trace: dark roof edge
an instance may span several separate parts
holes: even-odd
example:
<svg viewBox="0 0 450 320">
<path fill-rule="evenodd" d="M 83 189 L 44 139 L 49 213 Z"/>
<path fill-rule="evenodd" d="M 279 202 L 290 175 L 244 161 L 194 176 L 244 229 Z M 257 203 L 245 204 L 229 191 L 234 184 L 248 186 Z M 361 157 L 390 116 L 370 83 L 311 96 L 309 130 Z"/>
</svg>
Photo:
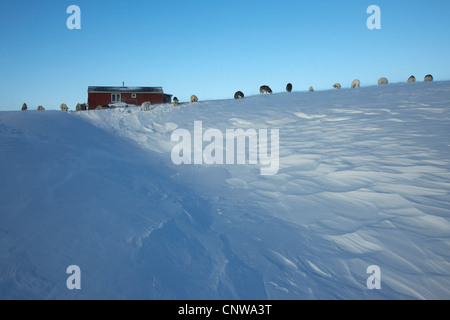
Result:
<svg viewBox="0 0 450 320">
<path fill-rule="evenodd" d="M 161 87 L 107 87 L 89 86 L 88 89 L 88 93 L 104 93 L 121 92 L 142 93 L 163 93 L 163 88 Z"/>
</svg>

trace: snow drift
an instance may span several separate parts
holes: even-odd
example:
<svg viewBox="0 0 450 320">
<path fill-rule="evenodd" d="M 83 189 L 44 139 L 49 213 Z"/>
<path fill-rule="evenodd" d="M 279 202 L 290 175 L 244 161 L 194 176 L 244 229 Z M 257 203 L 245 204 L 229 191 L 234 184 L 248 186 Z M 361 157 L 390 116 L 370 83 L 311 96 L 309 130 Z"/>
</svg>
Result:
<svg viewBox="0 0 450 320">
<path fill-rule="evenodd" d="M 230 100 L 159 106 L 145 112 L 138 107 L 73 113 L 51 111 L 0 112 L 0 299 L 450 299 L 450 121 L 450 82 L 392 85 L 336 91 L 287 93 Z M 171 133 L 178 128 L 192 129 L 195 121 L 202 121 L 205 129 L 280 129 L 280 169 L 275 176 L 261 176 L 258 165 L 174 165 L 171 160 Z M 368 290 L 366 268 L 375 264 L 381 269 L 381 290 Z M 66 284 L 70 264 L 81 268 L 81 290 L 69 290 Z"/>
</svg>

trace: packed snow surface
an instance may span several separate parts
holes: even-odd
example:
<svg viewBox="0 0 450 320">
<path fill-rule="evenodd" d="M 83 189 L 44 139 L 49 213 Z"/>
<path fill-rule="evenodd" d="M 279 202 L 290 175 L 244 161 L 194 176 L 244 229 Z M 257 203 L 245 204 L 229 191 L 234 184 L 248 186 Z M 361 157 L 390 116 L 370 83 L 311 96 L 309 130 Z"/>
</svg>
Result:
<svg viewBox="0 0 450 320">
<path fill-rule="evenodd" d="M 155 106 L 148 112 L 136 107 L 81 112 L 35 111 L 0 113 L 0 299 L 450 299 L 450 81 L 392 85 L 335 91 L 282 93 L 241 99 Z M 185 129 L 193 133 L 195 121 L 202 121 L 204 131 L 211 129 L 225 133 L 227 129 L 279 129 L 279 169 L 276 175 L 261 175 L 260 164 L 174 165 L 170 154 L 177 142 L 170 140 L 175 129 Z M 65 282 L 71 274 L 65 272 L 70 265 L 79 265 L 81 272 L 81 290 L 69 290 Z M 367 267 L 379 266 L 381 289 L 369 290 Z"/>
</svg>

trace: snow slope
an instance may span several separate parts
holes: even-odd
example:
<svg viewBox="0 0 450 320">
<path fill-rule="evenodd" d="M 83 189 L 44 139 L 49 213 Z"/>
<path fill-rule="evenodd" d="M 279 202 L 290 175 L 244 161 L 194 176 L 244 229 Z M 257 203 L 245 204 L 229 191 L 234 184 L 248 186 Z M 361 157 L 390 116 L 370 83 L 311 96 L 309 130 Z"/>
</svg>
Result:
<svg viewBox="0 0 450 320">
<path fill-rule="evenodd" d="M 136 108 L 67 113 L 52 111 L 0 112 L 0 299 L 77 299 L 450 299 L 450 82 L 391 85 L 338 91 L 286 93 L 232 100 L 202 102 L 178 106 L 162 105 L 145 112 Z M 258 165 L 173 165 L 171 133 L 179 127 L 193 131 L 194 121 L 203 121 L 203 129 L 280 129 L 280 169 L 275 176 L 261 176 Z M 66 268 L 77 264 L 81 270 L 81 290 L 68 290 Z M 381 290 L 368 290 L 366 267 L 378 265 L 381 271 Z"/>
</svg>

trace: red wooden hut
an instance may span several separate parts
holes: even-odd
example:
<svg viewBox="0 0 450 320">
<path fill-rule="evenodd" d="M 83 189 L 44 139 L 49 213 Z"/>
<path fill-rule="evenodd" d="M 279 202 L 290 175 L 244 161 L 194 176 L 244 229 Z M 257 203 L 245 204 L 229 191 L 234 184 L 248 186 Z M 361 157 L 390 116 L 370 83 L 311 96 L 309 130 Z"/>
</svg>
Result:
<svg viewBox="0 0 450 320">
<path fill-rule="evenodd" d="M 97 108 L 97 106 L 103 106 L 111 104 L 122 103 L 129 105 L 140 105 L 145 102 L 149 102 L 153 104 L 171 103 L 172 95 L 166 94 L 163 91 L 162 87 L 104 87 L 90 86 L 88 89 L 88 106 L 89 110 L 93 110 Z"/>
</svg>

